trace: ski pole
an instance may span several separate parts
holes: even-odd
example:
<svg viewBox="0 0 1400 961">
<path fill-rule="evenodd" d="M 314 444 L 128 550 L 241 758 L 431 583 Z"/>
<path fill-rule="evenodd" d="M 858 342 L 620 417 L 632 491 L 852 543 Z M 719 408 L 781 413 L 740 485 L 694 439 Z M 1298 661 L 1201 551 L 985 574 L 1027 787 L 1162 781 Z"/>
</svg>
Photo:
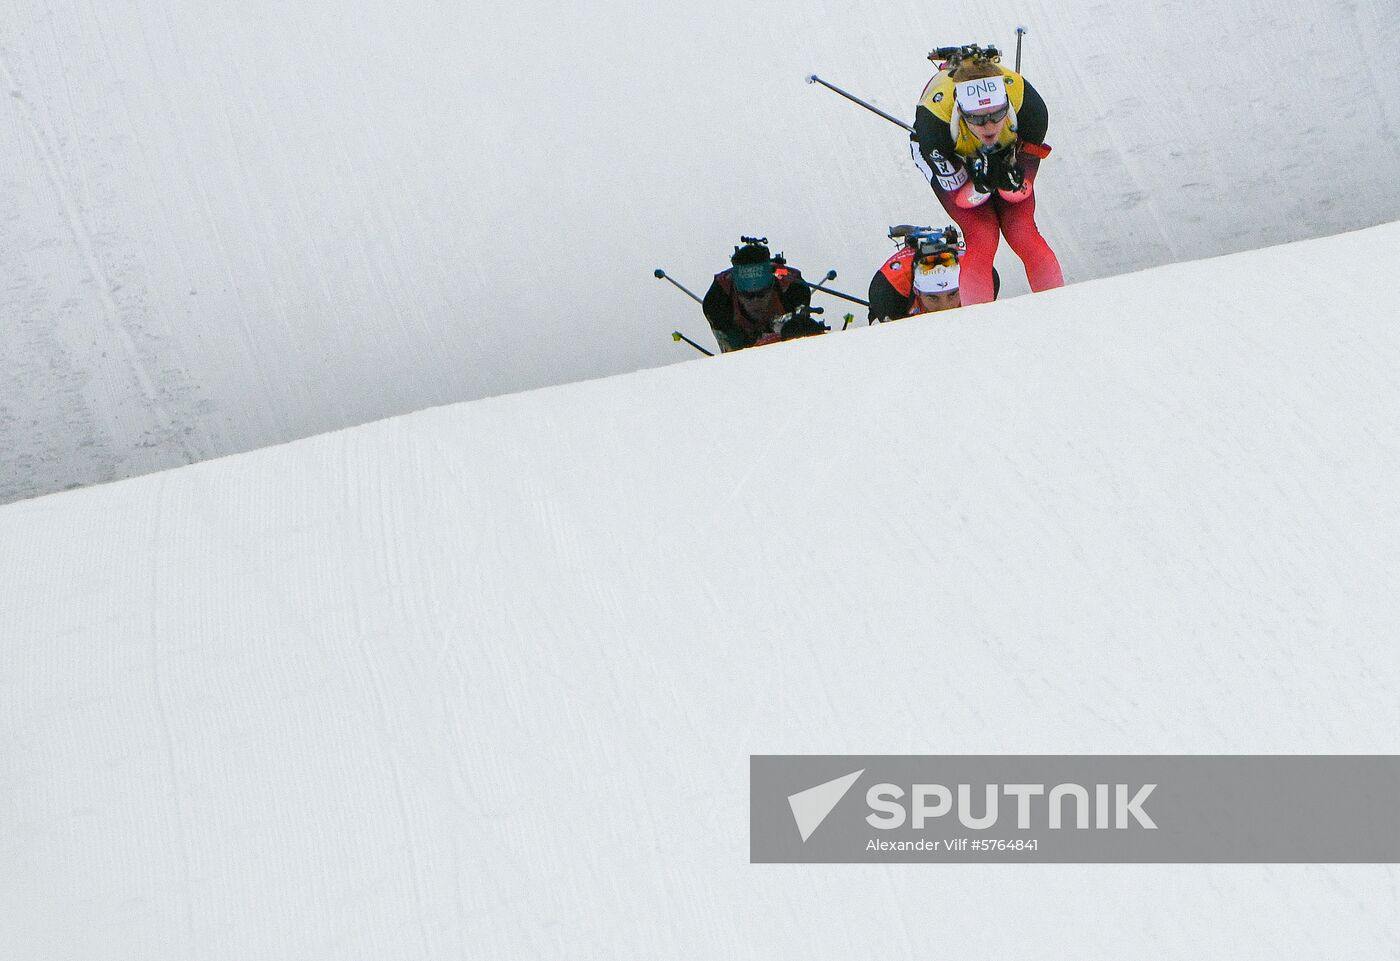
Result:
<svg viewBox="0 0 1400 961">
<path fill-rule="evenodd" d="M 657 268 L 654 272 L 654 276 L 659 279 L 663 279 L 668 281 L 698 303 L 704 304 L 702 298 L 698 296 L 666 274 L 663 269 Z"/>
<path fill-rule="evenodd" d="M 673 341 L 678 342 L 683 341 L 693 347 L 704 355 L 713 357 L 714 353 L 677 331 L 672 332 Z"/>
<path fill-rule="evenodd" d="M 1022 40 L 1024 36 L 1028 31 L 1024 25 L 1018 25 L 1015 32 L 1017 37 L 1016 46 L 1015 72 L 1019 74 L 1021 70 L 1022 48 Z"/>
<path fill-rule="evenodd" d="M 911 125 L 875 107 L 869 103 L 827 82 L 815 74 L 811 74 L 806 79 L 807 83 L 818 83 L 864 108 L 903 128 L 912 134 L 915 130 Z"/>
<path fill-rule="evenodd" d="M 866 307 L 870 306 L 869 302 L 854 296 L 829 288 L 821 285 L 825 282 L 836 278 L 837 272 L 831 268 L 823 279 L 822 283 L 810 284 L 809 285 L 813 290 L 820 291 Z"/>
<path fill-rule="evenodd" d="M 663 279 L 668 281 L 692 299 L 703 306 L 703 299 L 669 276 L 660 268 L 656 268 L 653 275 L 659 279 Z M 693 347 L 704 355 L 713 357 L 715 354 L 678 331 L 672 331 L 673 342 L 679 342 L 683 341 Z"/>
</svg>

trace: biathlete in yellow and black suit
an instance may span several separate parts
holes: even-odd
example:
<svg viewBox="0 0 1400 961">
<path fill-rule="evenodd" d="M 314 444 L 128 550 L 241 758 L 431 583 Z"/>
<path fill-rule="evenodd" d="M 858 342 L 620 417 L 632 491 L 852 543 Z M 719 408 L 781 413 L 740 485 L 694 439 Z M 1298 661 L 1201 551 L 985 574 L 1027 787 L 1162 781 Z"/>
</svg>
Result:
<svg viewBox="0 0 1400 961">
<path fill-rule="evenodd" d="M 1040 161 L 1049 151 L 1044 145 L 1049 113 L 1040 94 L 1018 74 L 989 60 L 966 60 L 951 70 L 938 73 L 926 87 L 916 110 L 913 151 L 916 162 L 929 181 L 944 209 L 961 229 L 968 250 L 961 263 L 961 298 L 964 305 L 993 300 L 992 266 L 1001 234 L 1024 263 L 1031 290 L 1040 291 L 1064 285 L 1059 261 L 1036 225 L 1034 187 Z"/>
</svg>

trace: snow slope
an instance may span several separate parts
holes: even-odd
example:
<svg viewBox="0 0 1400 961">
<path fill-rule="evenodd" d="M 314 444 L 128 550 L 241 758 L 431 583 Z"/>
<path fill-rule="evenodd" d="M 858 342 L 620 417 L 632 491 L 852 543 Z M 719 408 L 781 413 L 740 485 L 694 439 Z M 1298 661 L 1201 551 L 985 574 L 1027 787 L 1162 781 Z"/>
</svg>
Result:
<svg viewBox="0 0 1400 961">
<path fill-rule="evenodd" d="M 660 265 L 691 287 L 703 287 L 741 233 L 763 232 L 809 272 L 835 266 L 858 293 L 885 256 L 888 223 L 942 220 L 898 129 L 801 80 L 813 70 L 906 117 L 929 74 L 925 53 L 937 43 L 1012 40 L 1016 22 L 1030 25 L 1025 70 L 1051 103 L 1053 156 L 1039 184 L 1042 220 L 1072 282 L 1400 219 L 1400 70 L 1400 20 L 1384 0 L 1327 0 L 1305 4 L 1074 0 L 1007 5 L 826 2 L 562 5 L 544 0 L 459 4 L 420 0 L 207 0 L 203 2 L 15 0 L 0 20 L 0 190 L 7 202 L 0 226 L 0 501 L 243 451 L 437 404 L 665 364 L 686 356 L 667 336 L 674 327 L 708 337 L 696 308 L 651 274 Z M 1003 259 L 1008 297 L 1026 289 L 1019 268 Z"/>
<path fill-rule="evenodd" d="M 1400 871 L 1394 866 L 749 866 L 747 769 L 749 753 L 1396 753 L 1400 729 L 1399 568 L 1400 283 L 1392 270 L 1400 223 L 1365 231 L 1093 282 L 1038 296 L 623 376 L 426 411 L 198 466 L 0 507 L 0 958 L 68 959 L 723 958 L 1391 959 L 1400 954 Z M 1331 266 L 1330 289 L 1296 285 L 1299 263 Z"/>
</svg>

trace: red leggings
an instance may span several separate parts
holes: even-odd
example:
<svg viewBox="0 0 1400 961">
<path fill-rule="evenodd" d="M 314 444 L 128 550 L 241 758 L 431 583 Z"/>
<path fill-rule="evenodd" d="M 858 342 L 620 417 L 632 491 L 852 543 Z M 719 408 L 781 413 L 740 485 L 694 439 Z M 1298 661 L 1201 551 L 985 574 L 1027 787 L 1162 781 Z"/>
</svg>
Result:
<svg viewBox="0 0 1400 961">
<path fill-rule="evenodd" d="M 994 299 L 992 267 L 1001 234 L 1005 235 L 1008 243 L 1024 264 L 1029 285 L 1034 292 L 1063 286 L 1063 275 L 1056 255 L 1040 233 L 1034 219 L 1035 197 L 1033 188 L 1029 197 L 1019 202 L 1008 202 L 998 192 L 977 208 L 958 207 L 951 193 L 936 188 L 935 192 L 943 208 L 960 229 L 968 250 L 961 262 L 960 281 L 961 301 L 964 305 L 989 302 Z M 1038 168 L 1038 160 L 1028 159 L 1025 163 L 1026 182 L 1031 186 Z"/>
</svg>

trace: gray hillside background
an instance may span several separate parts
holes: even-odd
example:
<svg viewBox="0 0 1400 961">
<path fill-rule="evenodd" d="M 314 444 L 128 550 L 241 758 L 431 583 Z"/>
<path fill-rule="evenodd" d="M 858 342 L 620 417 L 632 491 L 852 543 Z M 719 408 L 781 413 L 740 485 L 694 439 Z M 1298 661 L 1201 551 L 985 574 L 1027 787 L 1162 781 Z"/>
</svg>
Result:
<svg viewBox="0 0 1400 961">
<path fill-rule="evenodd" d="M 18 0 L 0 20 L 0 195 L 0 502 L 172 467 L 431 406 L 690 359 L 667 335 L 675 327 L 709 341 L 697 309 L 651 276 L 656 265 L 702 288 L 740 232 L 763 232 L 809 273 L 838 267 L 844 288 L 860 291 L 888 251 L 887 224 L 945 220 L 911 163 L 901 131 L 801 79 L 812 71 L 908 117 L 938 43 L 1012 41 L 1015 23 L 1030 25 L 1024 72 L 1050 102 L 1052 155 L 1039 182 L 1040 221 L 1072 282 L 1342 231 L 1399 219 L 1400 27 L 1393 3 L 1041 2 L 949 5 L 831 2 L 564 5 L 530 0 L 508 5 L 364 0 L 348 8 L 325 0 L 218 0 L 200 4 Z M 1007 297 L 1026 291 L 1017 263 L 1002 251 Z M 1327 265 L 1309 264 L 1310 283 L 1327 283 Z"/>
</svg>

